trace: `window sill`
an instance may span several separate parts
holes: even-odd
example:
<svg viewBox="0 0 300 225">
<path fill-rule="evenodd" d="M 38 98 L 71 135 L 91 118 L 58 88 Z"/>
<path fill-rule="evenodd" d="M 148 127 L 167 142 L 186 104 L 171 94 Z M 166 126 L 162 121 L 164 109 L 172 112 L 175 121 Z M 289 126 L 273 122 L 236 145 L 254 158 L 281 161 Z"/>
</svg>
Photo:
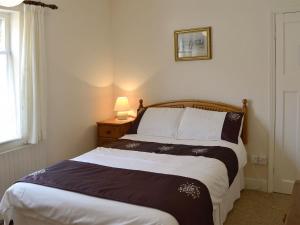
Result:
<svg viewBox="0 0 300 225">
<path fill-rule="evenodd" d="M 0 155 L 3 154 L 17 150 L 19 150 L 28 146 L 30 145 L 26 144 L 24 140 L 22 139 L 16 139 L 18 140 L 13 140 L 6 142 L 0 143 Z"/>
<path fill-rule="evenodd" d="M 12 139 L 7 141 L 1 142 L 0 143 L 0 147 L 3 145 L 8 145 L 14 143 L 12 142 L 17 142 L 22 140 L 20 139 Z"/>
</svg>

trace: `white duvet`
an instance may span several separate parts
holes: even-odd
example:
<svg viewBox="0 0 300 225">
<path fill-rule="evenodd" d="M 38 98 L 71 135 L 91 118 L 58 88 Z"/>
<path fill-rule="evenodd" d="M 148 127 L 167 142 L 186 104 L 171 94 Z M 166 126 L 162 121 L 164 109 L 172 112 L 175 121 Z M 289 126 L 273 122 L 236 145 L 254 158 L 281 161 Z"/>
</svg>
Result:
<svg viewBox="0 0 300 225">
<path fill-rule="evenodd" d="M 162 211 L 154 209 L 120 202 L 93 197 L 48 187 L 24 183 L 17 183 L 7 190 L 0 204 L 0 212 L 8 222 L 13 216 L 15 210 L 21 211 L 29 217 L 56 224 L 98 225 L 155 225 L 159 224 L 178 225 L 176 219 L 171 215 Z M 184 156 L 178 156 L 131 151 L 124 151 L 106 148 L 98 148 L 92 151 L 73 159 L 73 160 L 113 167 L 139 170 L 184 176 L 199 180 L 208 187 L 212 200 L 214 205 L 220 202 L 228 189 L 229 188 L 227 171 L 224 164 L 218 160 L 204 157 Z M 164 143 L 183 144 L 209 146 L 223 146 L 231 148 L 237 155 L 240 169 L 246 165 L 246 152 L 244 146 L 241 141 L 238 145 L 223 141 L 204 141 L 182 140 L 135 135 L 128 135 L 123 138 L 144 141 L 150 141 Z"/>
</svg>

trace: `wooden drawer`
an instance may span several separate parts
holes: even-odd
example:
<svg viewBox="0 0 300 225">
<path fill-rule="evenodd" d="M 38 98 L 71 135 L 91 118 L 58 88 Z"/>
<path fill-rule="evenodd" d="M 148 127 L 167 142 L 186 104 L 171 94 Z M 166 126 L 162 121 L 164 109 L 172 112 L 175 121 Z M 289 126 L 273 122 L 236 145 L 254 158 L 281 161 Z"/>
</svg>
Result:
<svg viewBox="0 0 300 225">
<path fill-rule="evenodd" d="M 116 127 L 108 125 L 102 125 L 98 127 L 99 136 L 102 137 L 114 138 L 118 138 L 122 136 L 121 128 L 120 127 Z"/>
<path fill-rule="evenodd" d="M 101 137 L 98 139 L 99 141 L 98 145 L 101 146 L 105 146 L 103 145 L 109 144 L 117 140 L 118 139 L 112 138 L 107 138 Z"/>
<path fill-rule="evenodd" d="M 110 120 L 99 122 L 97 122 L 98 130 L 98 145 L 101 146 L 105 145 L 117 140 L 118 139 L 127 133 L 127 132 L 130 127 L 133 120 L 134 119 L 124 120 L 126 121 L 121 121 L 114 119 L 110 119 Z"/>
</svg>

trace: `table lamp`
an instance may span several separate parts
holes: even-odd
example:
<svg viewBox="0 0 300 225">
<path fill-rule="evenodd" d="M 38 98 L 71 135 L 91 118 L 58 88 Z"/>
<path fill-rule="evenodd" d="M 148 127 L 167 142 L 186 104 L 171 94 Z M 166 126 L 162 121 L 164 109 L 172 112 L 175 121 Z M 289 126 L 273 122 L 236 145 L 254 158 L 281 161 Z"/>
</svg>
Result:
<svg viewBox="0 0 300 225">
<path fill-rule="evenodd" d="M 128 116 L 128 111 L 130 110 L 129 101 L 128 103 L 128 98 L 126 97 L 118 97 L 115 104 L 114 111 L 118 112 L 117 113 L 117 119 L 120 120 L 127 120 Z"/>
</svg>

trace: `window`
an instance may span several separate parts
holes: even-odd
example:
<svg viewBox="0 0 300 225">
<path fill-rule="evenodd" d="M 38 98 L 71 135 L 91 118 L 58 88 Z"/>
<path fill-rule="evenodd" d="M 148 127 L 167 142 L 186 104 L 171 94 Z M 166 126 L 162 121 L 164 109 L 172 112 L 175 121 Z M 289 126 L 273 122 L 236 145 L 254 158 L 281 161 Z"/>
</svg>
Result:
<svg viewBox="0 0 300 225">
<path fill-rule="evenodd" d="M 18 73 L 19 61 L 19 56 L 17 48 L 19 40 L 19 36 L 16 28 L 18 23 L 14 23 L 14 13 L 0 11 L 0 144 L 10 142 L 21 139 L 20 112 L 20 101 L 19 95 L 20 93 Z"/>
</svg>

